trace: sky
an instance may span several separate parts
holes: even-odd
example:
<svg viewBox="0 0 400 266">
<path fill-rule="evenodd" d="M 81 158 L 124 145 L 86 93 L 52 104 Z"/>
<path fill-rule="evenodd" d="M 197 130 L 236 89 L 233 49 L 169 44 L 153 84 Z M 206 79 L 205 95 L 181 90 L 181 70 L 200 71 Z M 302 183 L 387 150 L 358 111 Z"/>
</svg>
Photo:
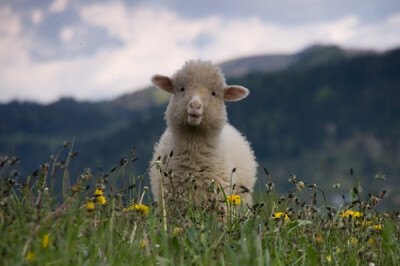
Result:
<svg viewBox="0 0 400 266">
<path fill-rule="evenodd" d="M 186 60 L 199 58 L 217 63 L 236 58 L 266 54 L 283 53 L 288 54 L 297 52 L 313 44 L 333 44 L 352 49 L 371 49 L 382 51 L 400 47 L 400 0 L 242 0 L 162 0 L 158 1 L 144 0 L 95 1 L 90 0 L 0 0 L 0 104 L 15 100 L 51 103 L 62 97 L 73 97 L 79 100 L 97 101 L 110 99 L 149 86 L 152 74 L 172 75 Z"/>
</svg>

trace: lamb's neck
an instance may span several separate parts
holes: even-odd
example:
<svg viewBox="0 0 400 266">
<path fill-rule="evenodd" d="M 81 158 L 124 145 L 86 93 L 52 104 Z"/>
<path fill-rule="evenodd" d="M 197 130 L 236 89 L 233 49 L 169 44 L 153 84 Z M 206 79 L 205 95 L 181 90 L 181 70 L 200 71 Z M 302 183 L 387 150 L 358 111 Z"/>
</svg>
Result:
<svg viewBox="0 0 400 266">
<path fill-rule="evenodd" d="M 198 132 L 180 132 L 175 132 L 171 135 L 173 135 L 173 147 L 178 150 L 200 150 L 213 148 L 217 146 L 219 141 L 220 135 L 215 133 L 213 134 L 201 134 Z"/>
</svg>

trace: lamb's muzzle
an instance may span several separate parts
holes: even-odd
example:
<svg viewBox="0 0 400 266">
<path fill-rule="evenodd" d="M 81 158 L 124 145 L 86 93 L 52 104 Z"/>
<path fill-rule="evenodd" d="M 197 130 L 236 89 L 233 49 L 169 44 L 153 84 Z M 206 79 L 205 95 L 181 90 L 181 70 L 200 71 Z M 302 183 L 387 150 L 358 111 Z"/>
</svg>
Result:
<svg viewBox="0 0 400 266">
<path fill-rule="evenodd" d="M 188 117 L 187 118 L 188 124 L 192 126 L 197 126 L 201 124 L 203 115 L 203 107 L 201 98 L 197 95 L 194 95 L 189 102 L 187 108 Z"/>
</svg>

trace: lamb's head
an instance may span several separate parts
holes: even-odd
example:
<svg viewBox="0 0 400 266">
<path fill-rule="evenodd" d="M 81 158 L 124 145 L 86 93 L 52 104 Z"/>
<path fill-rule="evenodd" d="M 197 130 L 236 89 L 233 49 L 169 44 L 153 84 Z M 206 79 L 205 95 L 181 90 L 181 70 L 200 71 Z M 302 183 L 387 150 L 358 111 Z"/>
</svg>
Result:
<svg viewBox="0 0 400 266">
<path fill-rule="evenodd" d="M 205 130 L 207 132 L 220 130 L 226 122 L 227 116 L 224 101 L 236 101 L 244 98 L 250 93 L 247 89 L 241 86 L 233 85 L 227 86 L 219 67 L 212 65 L 210 61 L 192 60 L 187 62 L 184 66 L 171 77 L 156 75 L 152 77 L 152 83 L 167 92 L 172 94 L 171 99 L 166 111 L 166 118 L 168 126 L 180 130 L 185 129 L 193 131 Z"/>
</svg>

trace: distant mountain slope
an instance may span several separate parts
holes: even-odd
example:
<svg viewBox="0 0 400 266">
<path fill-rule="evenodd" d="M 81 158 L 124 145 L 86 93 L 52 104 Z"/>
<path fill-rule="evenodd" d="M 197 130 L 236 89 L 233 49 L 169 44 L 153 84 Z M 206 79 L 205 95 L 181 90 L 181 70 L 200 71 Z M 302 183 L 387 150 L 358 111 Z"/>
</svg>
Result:
<svg viewBox="0 0 400 266">
<path fill-rule="evenodd" d="M 343 49 L 337 46 L 318 45 L 314 45 L 298 53 L 293 54 L 265 55 L 236 59 L 220 64 L 221 68 L 227 77 L 234 78 L 246 75 L 250 73 L 268 73 L 292 68 L 301 67 L 299 68 L 311 67 L 347 59 L 357 56 L 375 53 L 373 51 L 365 50 L 353 50 Z"/>
<path fill-rule="evenodd" d="M 359 133 L 367 133 L 379 138 L 394 141 L 400 141 L 400 103 L 400 48 L 380 55 L 363 55 L 324 64 L 302 68 L 298 67 L 279 72 L 267 74 L 257 73 L 251 73 L 243 77 L 229 80 L 230 82 L 243 85 L 251 89 L 251 93 L 249 99 L 229 105 L 229 113 L 232 121 L 249 134 L 256 135 L 256 149 L 260 149 L 257 154 L 267 153 L 263 157 L 273 150 L 272 146 L 277 145 L 276 156 L 278 152 L 283 155 L 298 154 L 303 150 L 321 144 L 326 138 L 328 133 L 334 134 L 336 140 L 342 140 Z M 258 132 L 253 132 L 254 127 Z"/>
<path fill-rule="evenodd" d="M 128 110 L 144 110 L 150 108 L 154 106 L 159 106 L 165 104 L 169 99 L 170 95 L 167 93 L 153 86 L 138 91 L 120 96 L 115 99 L 110 101 L 106 101 L 101 104 L 105 105 L 111 108 L 124 108 Z"/>
<path fill-rule="evenodd" d="M 298 55 L 263 55 L 261 56 L 247 57 L 226 62 L 221 64 L 220 66 L 223 72 L 226 76 L 231 78 L 238 77 L 246 75 L 251 72 L 266 73 L 284 69 L 292 65 L 297 59 Z"/>
</svg>

